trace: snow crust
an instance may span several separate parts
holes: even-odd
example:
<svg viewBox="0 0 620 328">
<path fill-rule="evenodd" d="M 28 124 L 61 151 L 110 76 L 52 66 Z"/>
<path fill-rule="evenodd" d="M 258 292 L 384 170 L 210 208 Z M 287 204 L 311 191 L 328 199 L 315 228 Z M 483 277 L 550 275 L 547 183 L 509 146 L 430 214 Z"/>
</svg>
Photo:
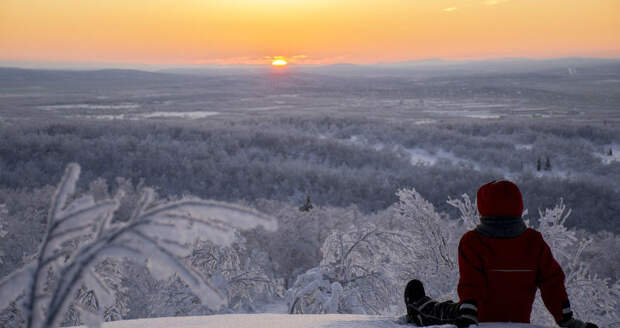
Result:
<svg viewBox="0 0 620 328">
<path fill-rule="evenodd" d="M 118 321 L 104 323 L 102 327 L 107 328 L 140 328 L 144 327 L 155 328 L 167 328 L 171 327 L 180 328 L 305 328 L 391 328 L 416 327 L 412 325 L 398 323 L 398 318 L 391 316 L 374 316 L 364 315 L 330 314 L 315 315 L 309 314 L 299 315 L 277 314 L 231 314 L 228 315 L 194 316 L 188 317 L 175 317 Z M 479 327 L 486 328 L 547 328 L 543 326 L 515 323 L 481 323 Z M 439 325 L 430 327 L 453 328 L 455 325 Z"/>
</svg>

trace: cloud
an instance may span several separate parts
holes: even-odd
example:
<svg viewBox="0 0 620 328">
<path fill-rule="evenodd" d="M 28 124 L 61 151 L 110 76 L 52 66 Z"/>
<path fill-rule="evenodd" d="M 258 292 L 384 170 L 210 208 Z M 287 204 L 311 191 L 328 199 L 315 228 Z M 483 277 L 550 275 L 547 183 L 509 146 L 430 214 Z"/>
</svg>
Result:
<svg viewBox="0 0 620 328">
<path fill-rule="evenodd" d="M 303 54 L 295 54 L 297 55 L 284 56 L 280 55 L 272 56 L 267 55 L 263 56 L 249 57 L 250 56 L 240 57 L 210 58 L 202 59 L 193 61 L 193 64 L 202 65 L 259 65 L 266 65 L 277 59 L 283 59 L 292 64 L 320 65 L 329 64 L 345 61 L 349 58 L 345 56 L 327 57 L 314 57 Z"/>
<path fill-rule="evenodd" d="M 451 12 L 456 10 L 459 8 L 455 7 L 447 7 L 449 8 L 444 8 L 443 11 L 447 12 Z"/>
<path fill-rule="evenodd" d="M 503 3 L 508 2 L 508 0 L 485 0 L 484 2 L 487 6 L 491 6 Z"/>
</svg>

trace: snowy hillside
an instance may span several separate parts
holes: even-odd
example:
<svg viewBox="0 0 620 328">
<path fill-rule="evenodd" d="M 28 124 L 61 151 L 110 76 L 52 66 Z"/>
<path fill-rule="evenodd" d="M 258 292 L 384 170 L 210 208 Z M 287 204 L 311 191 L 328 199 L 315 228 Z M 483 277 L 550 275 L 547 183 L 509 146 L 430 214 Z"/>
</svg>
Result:
<svg viewBox="0 0 620 328">
<path fill-rule="evenodd" d="M 229 315 L 198 316 L 132 320 L 109 322 L 103 324 L 103 328 L 140 328 L 144 327 L 157 328 L 167 328 L 171 327 L 180 328 L 283 328 L 289 327 L 300 328 L 369 328 L 416 327 L 412 325 L 402 325 L 397 318 L 386 316 L 352 315 L 338 314 L 310 315 L 266 314 L 232 314 Z M 479 327 L 488 328 L 545 328 L 542 326 L 513 323 L 482 323 Z M 455 327 L 452 325 L 432 326 L 435 327 Z"/>
<path fill-rule="evenodd" d="M 243 73 L 190 76 L 132 71 L 60 71 L 0 69 L 0 327 L 73 327 L 99 320 L 121 327 L 274 327 L 402 327 L 395 317 L 406 311 L 402 291 L 410 279 L 423 280 L 426 294 L 437 300 L 458 300 L 460 238 L 481 223 L 476 196 L 479 185 L 493 180 L 510 179 L 522 190 L 524 224 L 540 232 L 564 272 L 566 291 L 576 318 L 610 328 L 620 323 L 620 183 L 620 65 L 619 61 L 599 67 L 543 68 L 536 71 L 482 73 L 478 68 L 460 72 L 343 73 L 293 72 L 286 74 Z M 550 327 L 556 324 L 537 292 L 531 313 L 532 322 Z M 388 315 L 393 317 L 347 316 L 343 314 Z"/>
</svg>

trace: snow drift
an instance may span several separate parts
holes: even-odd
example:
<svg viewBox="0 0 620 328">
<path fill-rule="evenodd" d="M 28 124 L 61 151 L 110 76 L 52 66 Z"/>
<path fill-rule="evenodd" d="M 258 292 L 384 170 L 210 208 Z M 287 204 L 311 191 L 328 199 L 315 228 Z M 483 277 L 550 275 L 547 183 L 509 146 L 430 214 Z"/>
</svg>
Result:
<svg viewBox="0 0 620 328">
<path fill-rule="evenodd" d="M 180 328 L 286 328 L 290 327 L 299 328 L 372 328 L 415 327 L 414 325 L 403 324 L 398 318 L 387 316 L 354 315 L 342 314 L 302 315 L 272 314 L 232 314 L 226 315 L 179 317 L 117 321 L 104 323 L 102 328 L 140 328 L 144 327 L 157 328 L 167 328 L 171 327 Z M 543 326 L 515 323 L 481 323 L 479 327 L 486 328 L 548 328 Z M 430 326 L 433 327 L 453 328 L 453 325 Z"/>
</svg>

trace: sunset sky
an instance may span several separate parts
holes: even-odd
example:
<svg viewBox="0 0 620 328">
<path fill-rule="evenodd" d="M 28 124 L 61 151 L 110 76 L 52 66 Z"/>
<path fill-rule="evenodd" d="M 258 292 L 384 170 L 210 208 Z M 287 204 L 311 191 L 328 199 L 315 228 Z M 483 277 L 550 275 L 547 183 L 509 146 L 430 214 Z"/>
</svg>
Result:
<svg viewBox="0 0 620 328">
<path fill-rule="evenodd" d="M 392 62 L 428 58 L 461 59 L 476 59 L 506 57 L 522 57 L 541 58 L 574 56 L 620 58 L 620 0 L 218 0 L 0 0 L 0 65 L 4 62 L 136 63 L 155 65 L 227 64 L 268 64 L 275 56 L 281 56 L 291 63 L 315 64 Z"/>
</svg>

